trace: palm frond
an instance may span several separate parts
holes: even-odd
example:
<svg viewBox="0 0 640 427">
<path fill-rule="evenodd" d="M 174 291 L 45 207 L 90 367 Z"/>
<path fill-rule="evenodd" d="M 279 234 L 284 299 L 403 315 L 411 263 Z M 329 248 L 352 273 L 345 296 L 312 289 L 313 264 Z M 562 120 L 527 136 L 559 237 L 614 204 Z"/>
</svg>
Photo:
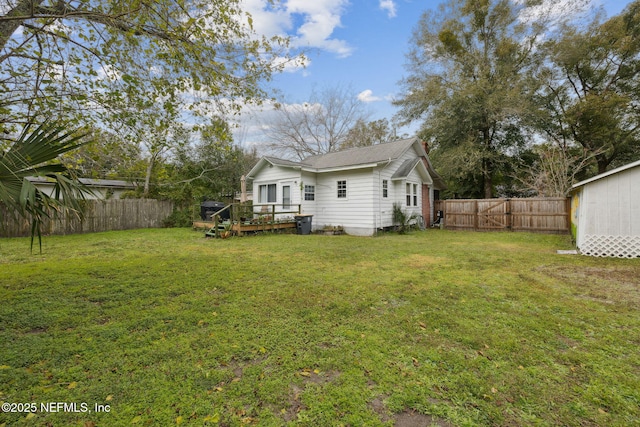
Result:
<svg viewBox="0 0 640 427">
<path fill-rule="evenodd" d="M 78 148 L 89 141 L 82 140 L 87 135 L 72 131 L 67 131 L 63 125 L 52 123 L 46 123 L 36 126 L 28 125 L 24 128 L 19 138 L 4 152 L 0 154 L 0 202 L 7 206 L 15 217 L 21 217 L 31 221 L 31 247 L 37 235 L 41 251 L 42 227 L 44 220 L 63 213 L 82 216 L 82 202 L 91 191 L 77 179 L 74 173 L 57 160 L 60 155 Z M 32 181 L 35 178 L 43 178 L 53 183 L 53 192 L 48 194 L 39 189 Z"/>
</svg>

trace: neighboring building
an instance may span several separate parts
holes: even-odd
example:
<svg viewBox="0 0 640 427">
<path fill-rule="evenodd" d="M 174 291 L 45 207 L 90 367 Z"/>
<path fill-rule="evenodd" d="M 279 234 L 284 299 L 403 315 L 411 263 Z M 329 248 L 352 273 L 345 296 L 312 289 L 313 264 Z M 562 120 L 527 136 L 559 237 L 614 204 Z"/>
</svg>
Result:
<svg viewBox="0 0 640 427">
<path fill-rule="evenodd" d="M 640 160 L 578 183 L 572 187 L 572 233 L 576 241 L 578 249 L 585 255 L 630 258 L 640 257 Z"/>
<path fill-rule="evenodd" d="M 86 199 L 91 200 L 95 199 L 97 200 L 120 199 L 125 192 L 136 190 L 136 186 L 134 183 L 120 180 L 92 179 L 80 178 L 79 181 L 92 191 L 92 193 L 86 193 Z M 26 179 L 35 184 L 35 186 L 46 194 L 51 196 L 53 193 L 54 183 L 45 177 L 30 177 Z"/>
<path fill-rule="evenodd" d="M 444 183 L 431 165 L 424 144 L 417 137 L 392 142 L 309 157 L 299 162 L 264 156 L 247 175 L 247 181 L 252 182 L 254 205 L 276 205 L 276 211 L 290 211 L 292 205 L 301 205 L 302 213 L 312 215 L 312 229 L 321 229 L 325 226 L 342 226 L 349 235 L 373 235 L 377 230 L 393 226 L 392 218 L 393 204 L 398 202 L 408 214 L 414 213 L 422 215 L 427 223 L 433 222 L 433 207 L 434 190 L 445 189 Z"/>
</svg>

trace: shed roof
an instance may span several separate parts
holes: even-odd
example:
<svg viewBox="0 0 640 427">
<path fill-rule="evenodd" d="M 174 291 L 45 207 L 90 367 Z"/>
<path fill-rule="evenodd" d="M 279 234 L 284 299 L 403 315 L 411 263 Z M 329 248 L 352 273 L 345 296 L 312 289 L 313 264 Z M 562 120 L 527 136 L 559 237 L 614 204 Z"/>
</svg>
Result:
<svg viewBox="0 0 640 427">
<path fill-rule="evenodd" d="M 640 166 L 640 160 L 630 163 L 621 167 L 614 169 L 598 175 L 586 180 L 577 183 L 572 186 L 572 189 L 576 189 L 590 183 L 604 178 L 624 171 L 630 169 Z"/>
<path fill-rule="evenodd" d="M 101 187 L 106 188 L 120 188 L 133 189 L 137 187 L 135 183 L 122 180 L 98 179 L 83 178 L 79 178 L 78 181 L 87 186 Z M 53 185 L 54 181 L 46 177 L 42 176 L 31 176 L 26 179 L 32 183 L 41 184 L 49 184 Z"/>
</svg>

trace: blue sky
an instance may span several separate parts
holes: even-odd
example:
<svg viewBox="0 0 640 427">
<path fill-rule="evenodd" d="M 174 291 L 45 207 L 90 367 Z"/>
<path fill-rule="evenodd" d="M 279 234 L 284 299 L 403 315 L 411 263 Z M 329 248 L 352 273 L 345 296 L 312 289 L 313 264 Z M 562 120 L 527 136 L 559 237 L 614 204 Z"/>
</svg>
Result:
<svg viewBox="0 0 640 427">
<path fill-rule="evenodd" d="M 348 87 L 371 113 L 371 119 L 386 118 L 390 120 L 397 110 L 391 103 L 391 99 L 400 93 L 399 81 L 406 75 L 405 65 L 405 55 L 410 47 L 411 36 L 423 12 L 428 9 L 436 9 L 441 0 L 282 0 L 274 6 L 268 6 L 267 0 L 244 0 L 246 10 L 252 14 L 256 32 L 267 35 L 289 35 L 294 47 L 306 49 L 308 60 L 306 67 L 292 68 L 275 77 L 272 85 L 285 95 L 288 103 L 302 103 L 308 100 L 313 89 L 319 91 L 328 87 Z M 260 128 L 268 124 L 268 104 L 263 111 L 242 116 L 236 139 L 245 146 L 260 145 L 262 137 Z M 590 0 L 591 7 L 603 7 L 609 17 L 617 14 L 631 1 L 621 0 Z M 556 6 L 571 0 L 546 0 Z M 400 128 L 399 132 L 412 133 L 417 127 Z"/>
</svg>

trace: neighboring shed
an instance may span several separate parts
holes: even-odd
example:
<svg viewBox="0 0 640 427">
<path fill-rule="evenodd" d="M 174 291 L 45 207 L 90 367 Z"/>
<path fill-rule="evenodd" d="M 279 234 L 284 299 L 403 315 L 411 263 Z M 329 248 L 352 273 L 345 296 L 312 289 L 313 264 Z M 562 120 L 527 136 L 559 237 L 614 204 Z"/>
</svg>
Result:
<svg viewBox="0 0 640 427">
<path fill-rule="evenodd" d="M 90 200 L 95 199 L 99 200 L 116 199 L 120 199 L 125 192 L 134 191 L 136 187 L 135 183 L 119 180 L 95 179 L 79 178 L 79 181 L 92 191 L 84 196 Z M 45 177 L 36 176 L 26 178 L 47 195 L 52 195 L 54 190 L 54 182 Z"/>
<path fill-rule="evenodd" d="M 625 258 L 631 258 L 640 257 L 640 160 L 627 165 L 596 176 L 590 179 L 575 184 L 572 188 L 572 233 L 582 254 L 594 256 L 605 256 Z"/>
</svg>

